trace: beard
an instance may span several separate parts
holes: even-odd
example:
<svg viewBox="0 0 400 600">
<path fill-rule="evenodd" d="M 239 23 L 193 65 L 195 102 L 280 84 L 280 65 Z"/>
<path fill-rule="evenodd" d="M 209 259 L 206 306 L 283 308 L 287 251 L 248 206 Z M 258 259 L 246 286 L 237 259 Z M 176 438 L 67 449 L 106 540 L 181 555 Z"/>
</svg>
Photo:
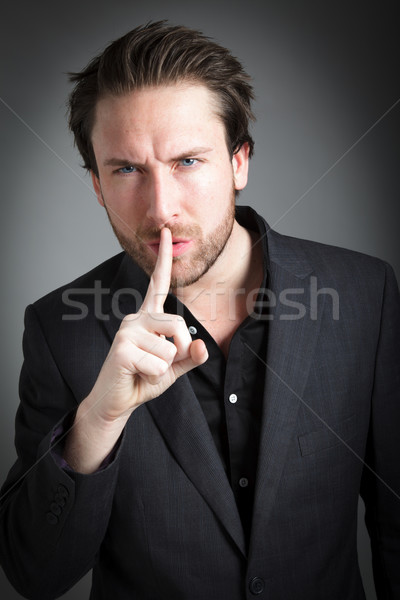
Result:
<svg viewBox="0 0 400 600">
<path fill-rule="evenodd" d="M 235 217 L 235 191 L 233 187 L 229 205 L 212 232 L 205 238 L 200 225 L 166 225 L 171 231 L 173 237 L 191 239 L 195 241 L 197 247 L 190 256 L 183 255 L 173 258 L 171 278 L 171 289 L 185 287 L 195 283 L 213 266 L 225 248 L 231 234 Z M 115 222 L 119 215 L 109 209 L 103 196 L 104 205 L 112 228 L 122 248 L 146 273 L 150 277 L 154 269 L 157 257 L 147 246 L 146 242 L 153 241 L 159 237 L 161 228 L 144 228 L 140 227 L 129 236 L 122 232 Z M 112 220 L 110 212 L 117 218 Z"/>
</svg>

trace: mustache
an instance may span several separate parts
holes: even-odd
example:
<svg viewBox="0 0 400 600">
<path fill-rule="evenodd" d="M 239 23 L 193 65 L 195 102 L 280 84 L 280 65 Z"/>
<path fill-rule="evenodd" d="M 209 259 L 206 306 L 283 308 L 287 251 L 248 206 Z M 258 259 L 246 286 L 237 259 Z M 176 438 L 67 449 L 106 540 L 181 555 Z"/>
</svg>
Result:
<svg viewBox="0 0 400 600">
<path fill-rule="evenodd" d="M 170 230 L 173 237 L 189 238 L 192 237 L 201 236 L 201 228 L 197 225 L 166 225 L 164 226 Z M 152 227 L 138 230 L 137 235 L 145 242 L 149 241 L 153 241 L 159 238 L 161 230 L 165 227 Z"/>
</svg>

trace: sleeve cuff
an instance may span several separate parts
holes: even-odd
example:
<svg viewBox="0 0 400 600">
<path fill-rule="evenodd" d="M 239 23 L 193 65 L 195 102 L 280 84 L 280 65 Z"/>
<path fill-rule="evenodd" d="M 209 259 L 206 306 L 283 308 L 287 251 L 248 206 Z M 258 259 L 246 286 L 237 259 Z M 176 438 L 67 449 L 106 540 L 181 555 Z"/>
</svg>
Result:
<svg viewBox="0 0 400 600">
<path fill-rule="evenodd" d="M 66 437 L 73 424 L 76 412 L 76 410 L 70 413 L 54 428 L 51 439 L 51 454 L 57 466 L 67 472 L 73 472 L 72 468 L 63 457 L 64 446 Z M 121 441 L 121 435 L 117 442 L 109 454 L 104 459 L 95 473 L 99 472 L 107 468 L 114 460 L 119 448 Z"/>
</svg>

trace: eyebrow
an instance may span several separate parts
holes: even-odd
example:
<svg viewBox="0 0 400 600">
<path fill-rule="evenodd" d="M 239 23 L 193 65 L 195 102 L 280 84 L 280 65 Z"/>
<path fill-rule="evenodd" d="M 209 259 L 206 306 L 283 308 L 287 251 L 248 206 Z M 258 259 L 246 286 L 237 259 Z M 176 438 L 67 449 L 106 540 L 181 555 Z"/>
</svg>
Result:
<svg viewBox="0 0 400 600">
<path fill-rule="evenodd" d="M 197 155 L 205 154 L 212 151 L 214 149 L 210 147 L 196 147 L 181 153 L 177 156 L 170 159 L 173 161 L 177 161 L 182 160 L 185 158 L 193 157 Z M 103 163 L 103 166 L 119 166 L 136 165 L 141 166 L 141 165 L 129 159 L 114 157 L 106 159 Z"/>
<path fill-rule="evenodd" d="M 212 151 L 214 149 L 210 147 L 196 147 L 194 148 L 193 148 L 188 151 L 184 152 L 172 159 L 172 160 L 176 161 L 181 160 L 185 158 L 193 157 L 197 155 L 205 154 Z"/>
</svg>

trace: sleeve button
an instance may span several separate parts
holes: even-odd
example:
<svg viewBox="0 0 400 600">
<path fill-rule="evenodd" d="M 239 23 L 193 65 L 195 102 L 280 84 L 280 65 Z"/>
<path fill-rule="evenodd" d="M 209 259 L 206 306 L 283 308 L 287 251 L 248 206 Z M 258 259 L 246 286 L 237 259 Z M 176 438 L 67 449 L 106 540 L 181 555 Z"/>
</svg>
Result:
<svg viewBox="0 0 400 600">
<path fill-rule="evenodd" d="M 56 502 L 52 502 L 54 503 L 51 503 L 50 507 L 52 514 L 53 514 L 57 516 L 61 515 L 62 509 Z"/>
<path fill-rule="evenodd" d="M 64 507 L 66 503 L 66 501 L 65 497 L 58 493 L 56 493 L 54 498 L 55 502 L 61 507 Z"/>
<path fill-rule="evenodd" d="M 67 498 L 69 495 L 68 489 L 64 486 L 60 484 L 57 487 L 57 493 L 61 495 L 62 497 Z"/>
<path fill-rule="evenodd" d="M 52 512 L 48 512 L 46 515 L 46 519 L 49 524 L 52 525 L 57 525 L 58 521 L 58 517 L 54 514 Z"/>
</svg>

